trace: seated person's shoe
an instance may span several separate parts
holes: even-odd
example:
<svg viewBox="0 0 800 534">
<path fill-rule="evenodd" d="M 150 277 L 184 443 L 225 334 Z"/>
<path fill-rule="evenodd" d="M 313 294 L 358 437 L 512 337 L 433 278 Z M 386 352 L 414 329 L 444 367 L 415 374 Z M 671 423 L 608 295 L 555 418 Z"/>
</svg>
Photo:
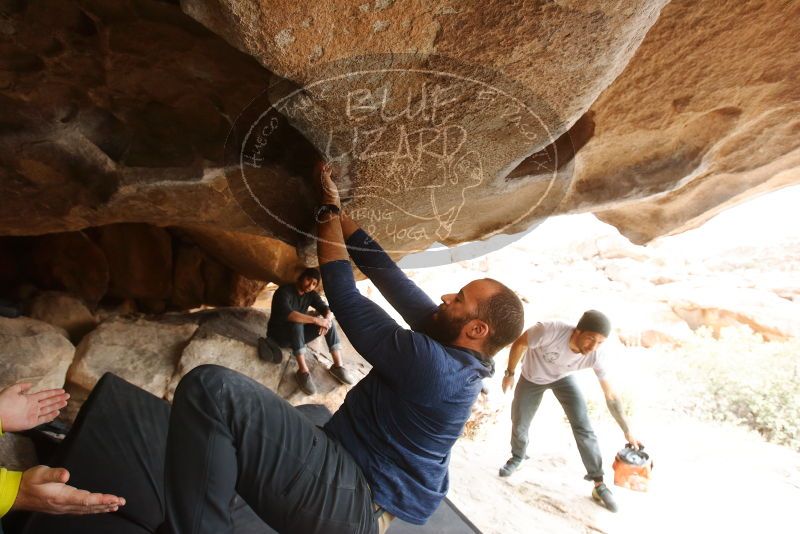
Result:
<svg viewBox="0 0 800 534">
<path fill-rule="evenodd" d="M 503 477 L 507 477 L 511 475 L 515 471 L 518 469 L 523 459 L 513 455 L 499 471 L 499 476 Z"/>
<path fill-rule="evenodd" d="M 308 395 L 312 395 L 316 393 L 316 387 L 311 376 L 308 372 L 305 373 L 297 372 L 296 377 L 298 384 L 300 388 L 304 393 Z"/>
<path fill-rule="evenodd" d="M 340 382 L 346 385 L 351 385 L 355 382 L 349 371 L 343 366 L 337 366 L 333 365 L 329 369 L 330 374 Z"/>
<path fill-rule="evenodd" d="M 603 483 L 595 486 L 592 492 L 592 498 L 598 503 L 606 507 L 610 512 L 617 512 L 618 508 L 616 502 L 610 489 Z"/>
</svg>

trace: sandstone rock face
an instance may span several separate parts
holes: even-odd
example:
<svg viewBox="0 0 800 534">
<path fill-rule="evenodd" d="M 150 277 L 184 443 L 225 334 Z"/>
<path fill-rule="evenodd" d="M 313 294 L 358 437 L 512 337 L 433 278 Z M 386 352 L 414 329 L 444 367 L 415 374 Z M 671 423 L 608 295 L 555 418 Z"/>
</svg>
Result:
<svg viewBox="0 0 800 534">
<path fill-rule="evenodd" d="M 197 307 L 203 304 L 205 296 L 205 281 L 202 275 L 202 268 L 207 256 L 198 246 L 184 245 L 177 248 L 175 252 L 175 260 L 174 270 L 175 274 L 173 300 L 178 307 L 185 309 Z"/>
<path fill-rule="evenodd" d="M 71 340 L 76 343 L 97 325 L 97 320 L 82 300 L 68 294 L 52 291 L 47 291 L 36 294 L 28 305 L 27 315 L 34 319 L 45 322 L 62 329 L 68 333 Z"/>
<path fill-rule="evenodd" d="M 334 412 L 341 404 L 349 388 L 343 386 L 328 373 L 327 368 L 333 363 L 323 339 L 319 338 L 309 343 L 309 351 L 306 360 L 319 391 L 310 397 L 299 390 L 295 377 L 297 369 L 296 361 L 288 349 L 284 351 L 284 360 L 279 364 L 261 361 L 257 354 L 257 340 L 266 333 L 268 315 L 258 310 L 229 308 L 192 314 L 201 324 L 188 346 L 184 349 L 169 385 L 167 399 L 171 401 L 180 379 L 195 367 L 205 364 L 215 364 L 233 369 L 254 379 L 295 405 L 308 403 L 322 404 Z M 363 378 L 371 367 L 358 355 L 344 338 L 344 364 L 351 369 L 356 380 Z"/>
<path fill-rule="evenodd" d="M 672 296 L 672 309 L 679 316 L 694 330 L 702 326 L 711 329 L 715 337 L 719 337 L 721 328 L 733 326 L 744 326 L 761 335 L 765 341 L 783 341 L 800 335 L 800 322 L 797 318 L 798 307 L 796 303 L 789 302 L 775 295 L 764 295 L 761 291 L 742 289 L 723 292 L 709 288 L 688 287 L 681 284 L 670 284 L 663 287 L 664 291 Z"/>
<path fill-rule="evenodd" d="M 593 105 L 595 136 L 578 154 L 574 181 L 564 209 L 602 211 L 599 218 L 614 225 L 635 242 L 644 242 L 668 233 L 676 233 L 697 226 L 726 207 L 737 204 L 749 197 L 800 181 L 800 47 L 800 4 L 753 1 L 703 1 L 673 0 L 665 8 L 624 71 Z"/>
<path fill-rule="evenodd" d="M 140 317 L 117 317 L 101 324 L 83 339 L 76 351 L 74 361 L 69 369 L 68 380 L 72 390 L 88 393 L 105 372 L 111 372 L 159 397 L 165 397 L 169 383 L 181 354 L 197 328 L 197 324 L 180 315 L 175 321 L 161 320 L 151 320 Z"/>
<path fill-rule="evenodd" d="M 294 126 L 325 156 L 339 165 L 340 185 L 351 213 L 395 255 L 426 248 L 434 241 L 450 244 L 521 230 L 554 211 L 571 176 L 569 142 L 558 144 L 563 134 L 584 115 L 589 103 L 616 77 L 657 15 L 664 2 L 602 3 L 588 9 L 576 4 L 538 4 L 511 6 L 504 2 L 432 4 L 422 2 L 299 6 L 234 0 L 211 4 L 188 1 L 182 4 L 185 11 L 278 74 L 301 86 L 271 87 L 269 101 L 254 104 L 258 109 L 239 117 L 235 129 L 242 140 L 238 169 L 228 175 L 234 193 L 247 210 L 249 201 L 244 190 L 256 197 L 248 214 L 264 226 L 278 208 L 272 201 L 276 183 L 287 183 L 284 174 L 261 165 L 270 160 L 270 144 Z M 306 238 L 305 227 L 286 220 L 284 224 Z M 556 155 L 547 148 L 562 147 Z M 511 173 L 525 159 L 519 173 Z"/>
<path fill-rule="evenodd" d="M 178 364 L 170 381 L 166 398 L 171 402 L 178 383 L 183 376 L 197 366 L 205 364 L 215 364 L 233 369 L 252 378 L 270 389 L 276 390 L 283 371 L 283 366 L 261 361 L 257 356 L 256 344 L 258 337 L 266 332 L 267 315 L 255 310 L 236 310 L 226 309 L 208 313 L 192 339 L 182 352 Z"/>
<path fill-rule="evenodd" d="M 221 306 L 250 306 L 266 285 L 266 282 L 251 280 L 229 269 L 205 253 L 198 247 L 194 246 L 180 246 L 176 251 L 174 275 L 173 279 L 174 287 L 170 305 L 180 309 L 194 308 L 206 304 Z"/>
<path fill-rule="evenodd" d="M 230 119 L 263 89 L 269 75 L 254 60 L 222 44 L 221 40 L 165 2 L 143 1 L 111 5 L 106 2 L 43 0 L 33 2 L 4 4 L 4 38 L 0 52 L 2 101 L 0 115 L 8 128 L 2 144 L 4 194 L 17 210 L 0 214 L 6 234 L 38 234 L 120 222 L 150 222 L 157 226 L 206 220 L 225 221 L 241 229 L 249 225 L 213 177 L 204 180 L 204 166 L 220 162 Z M 25 204 L 34 194 L 38 202 Z"/>
<path fill-rule="evenodd" d="M 284 371 L 276 393 L 294 405 L 303 404 L 321 404 L 327 407 L 331 412 L 335 412 L 342 404 L 349 388 L 343 385 L 331 376 L 327 369 L 333 364 L 323 338 L 318 338 L 307 345 L 309 350 L 306 356 L 306 362 L 317 389 L 314 395 L 309 396 L 299 389 L 296 379 L 297 366 L 295 358 L 289 355 L 290 350 L 284 350 Z M 339 330 L 343 345 L 343 363 L 352 373 L 354 380 L 359 381 L 368 373 L 371 367 L 352 347 L 341 332 L 341 327 Z"/>
<path fill-rule="evenodd" d="M 233 118 L 268 85 L 271 74 L 179 11 L 176 6 L 150 0 L 113 5 L 92 1 L 41 0 L 28 3 L 11 2 L 3 4 L 3 31 L 0 40 L 0 119 L 5 129 L 0 141 L 0 235 L 33 235 L 76 230 L 122 222 L 148 223 L 160 227 L 185 224 L 264 234 L 239 208 L 218 168 L 223 164 L 223 147 Z M 89 301 L 99 293 L 94 284 L 89 292 L 66 287 Z M 259 278 L 272 279 L 272 271 L 262 266 Z M 64 270 L 70 262 L 58 261 Z"/>
<path fill-rule="evenodd" d="M 303 268 L 304 258 L 299 257 L 295 247 L 276 239 L 249 234 L 245 234 L 204 227 L 183 227 L 180 231 L 197 244 L 212 257 L 217 259 L 239 274 L 254 280 L 267 280 L 279 284 L 294 282 Z"/>
<path fill-rule="evenodd" d="M 509 73 L 527 87 L 534 88 L 558 115 L 558 121 L 546 126 L 557 137 L 581 116 L 598 95 L 621 71 L 666 2 L 662 1 L 596 2 L 590 6 L 577 2 L 556 3 L 538 2 L 511 4 L 501 1 L 479 2 L 397 2 L 390 0 L 321 4 L 307 0 L 292 2 L 256 0 L 221 0 L 213 3 L 183 0 L 181 4 L 183 10 L 235 46 L 256 58 L 272 72 L 300 84 L 315 81 L 315 72 L 321 64 L 332 63 L 357 55 L 412 54 L 421 57 L 436 54 L 453 58 L 467 64 L 488 66 Z"/>
<path fill-rule="evenodd" d="M 303 264 L 312 263 L 315 195 L 308 183 L 312 165 L 320 153 L 338 163 L 341 187 L 351 214 L 397 257 L 437 241 L 448 245 L 522 230 L 555 213 L 594 211 L 639 243 L 693 226 L 721 209 L 753 195 L 798 181 L 799 63 L 800 5 L 752 0 L 551 2 L 337 2 L 330 4 L 257 0 L 181 1 L 181 6 L 149 0 L 113 4 L 91 0 L 39 0 L 4 3 L 0 44 L 0 234 L 18 236 L 74 232 L 120 223 L 138 223 L 185 232 L 204 253 L 246 279 L 211 273 L 229 295 L 223 299 L 198 277 L 178 288 L 184 306 L 213 302 L 245 304 L 259 287 L 252 280 L 289 281 Z M 36 262 L 56 285 L 93 303 L 108 291 L 122 293 L 107 264 L 71 257 L 71 245 L 52 268 L 50 252 Z M 137 304 L 150 312 L 170 308 L 167 276 L 161 272 Z M 171 259 L 184 273 L 198 256 Z M 84 279 L 74 274 L 89 262 L 94 268 Z M 15 270 L 0 258 L 0 274 Z M 86 233 L 68 239 L 86 241 Z"/>
<path fill-rule="evenodd" d="M 237 268 L 231 268 L 193 243 L 200 240 L 210 250 L 224 258 L 230 249 L 231 234 L 222 232 L 170 232 L 148 224 L 116 224 L 82 231 L 34 236 L 0 238 L 1 261 L 7 268 L 0 267 L 0 295 L 14 296 L 16 300 L 26 300 L 27 285 L 32 288 L 65 290 L 79 296 L 93 309 L 102 301 L 103 306 L 125 302 L 134 303 L 133 309 L 158 314 L 168 309 L 188 309 L 207 304 L 219 306 L 246 306 L 252 304 L 266 283 L 240 274 L 245 271 L 264 278 L 295 272 L 299 262 L 295 249 L 279 241 L 263 237 L 253 239 L 244 261 L 234 264 Z M 260 266 L 266 266 L 267 270 L 258 271 Z M 249 242 L 245 237 L 238 242 Z"/>
<path fill-rule="evenodd" d="M 75 353 L 75 347 L 70 343 L 64 330 L 40 321 L 25 317 L 10 319 L 0 317 L 0 354 L 4 355 L 0 361 L 0 388 L 19 382 L 30 382 L 34 384 L 32 391 L 63 387 L 69 366 Z"/>
<path fill-rule="evenodd" d="M 0 237 L 2 253 L 0 261 L 6 268 L 0 268 L 0 286 L 5 286 L 7 294 L 23 297 L 16 289 L 25 284 L 31 284 L 43 289 L 59 289 L 78 296 L 91 305 L 95 304 L 107 293 L 109 278 L 108 264 L 102 251 L 84 232 L 65 232 L 33 237 Z"/>
<path fill-rule="evenodd" d="M 162 228 L 141 224 L 114 224 L 95 229 L 97 236 L 96 240 L 108 261 L 110 277 L 108 295 L 114 297 L 153 300 L 165 300 L 170 297 L 172 290 L 172 249 L 171 236 Z"/>
<path fill-rule="evenodd" d="M 174 6 L 144 0 L 112 7 L 102 2 L 41 1 L 11 8 L 5 23 L 14 38 L 4 49 L 3 121 L 13 125 L 16 133 L 2 141 L 4 183 L 19 209 L 0 220 L 4 233 L 27 234 L 71 230 L 117 222 L 148 222 L 157 226 L 197 226 L 277 237 L 296 246 L 307 238 L 278 225 L 254 225 L 241 210 L 227 186 L 222 149 L 233 118 L 268 85 L 271 74 L 179 12 Z M 295 82 L 306 82 L 300 67 L 326 63 L 359 54 L 386 53 L 438 54 L 475 67 L 485 66 L 501 78 L 513 79 L 532 91 L 546 136 L 533 140 L 516 135 L 498 143 L 514 126 L 518 114 L 485 100 L 463 102 L 472 110 L 484 113 L 457 125 L 471 136 L 460 167 L 413 178 L 423 189 L 430 180 L 486 180 L 488 191 L 461 201 L 462 186 L 431 201 L 411 187 L 398 198 L 426 211 L 396 212 L 394 225 L 379 229 L 378 234 L 398 236 L 398 251 L 439 239 L 452 242 L 484 235 L 509 218 L 493 214 L 490 222 L 452 227 L 465 207 L 483 197 L 518 199 L 513 211 L 528 212 L 525 195 L 512 195 L 529 185 L 536 197 L 542 196 L 541 180 L 516 179 L 511 187 L 501 181 L 518 162 L 549 144 L 569 128 L 623 68 L 666 0 L 652 0 L 626 5 L 611 1 L 591 10 L 577 5 L 536 4 L 512 9 L 499 3 L 490 6 L 444 5 L 432 8 L 421 3 L 403 7 L 387 2 L 363 12 L 364 7 L 313 6 L 314 17 L 300 16 L 297 6 L 238 3 L 210 5 L 186 3 L 184 9 L 259 59 L 265 65 Z M 271 198 L 282 197 L 280 216 L 304 233 L 314 225 L 309 214 L 314 202 L 305 183 L 314 148 L 302 137 L 290 131 L 281 138 L 293 160 L 276 162 Z M 360 163 L 351 170 L 356 186 L 386 185 L 381 162 Z M 364 200 L 354 205 L 364 222 L 386 206 Z M 304 132 L 320 149 L 322 139 L 313 135 L 343 118 L 335 115 Z M 302 51 L 325 34 L 320 54 L 310 60 Z M 413 224 L 436 215 L 426 228 L 427 239 L 408 238 L 422 234 Z M 486 112 L 508 112 L 505 118 L 483 121 Z M 385 139 L 388 144 L 406 141 L 398 133 Z M 264 26 L 257 13 L 270 13 Z M 33 195 L 41 200 L 35 204 L 24 202 Z"/>
</svg>

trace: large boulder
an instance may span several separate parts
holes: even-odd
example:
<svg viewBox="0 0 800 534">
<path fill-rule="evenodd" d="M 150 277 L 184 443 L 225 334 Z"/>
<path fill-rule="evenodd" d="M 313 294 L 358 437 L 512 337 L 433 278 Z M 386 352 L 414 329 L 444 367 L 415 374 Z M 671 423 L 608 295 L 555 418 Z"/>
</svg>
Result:
<svg viewBox="0 0 800 534">
<path fill-rule="evenodd" d="M 235 204 L 204 167 L 220 164 L 230 120 L 263 88 L 270 75 L 251 58 L 224 44 L 220 39 L 167 3 L 145 0 L 122 3 L 42 0 L 4 3 L 4 35 L 13 35 L 13 45 L 7 37 L 1 44 L 0 116 L 7 132 L 0 141 L 2 183 L 6 207 L 0 215 L 0 225 L 6 234 L 41 234 L 120 222 L 148 222 L 160 226 L 182 222 L 222 221 L 242 230 L 249 226 Z"/>
<path fill-rule="evenodd" d="M 800 32 L 800 4 L 734 0 L 714 1 L 673 0 L 663 10 L 627 67 L 592 106 L 595 136 L 578 152 L 574 182 L 563 208 L 600 211 L 599 218 L 617 227 L 635 242 L 646 242 L 660 235 L 679 232 L 697 226 L 722 210 L 753 196 L 798 182 L 800 165 L 800 51 L 797 36 Z"/>
<path fill-rule="evenodd" d="M 337 381 L 328 371 L 333 362 L 323 338 L 318 338 L 307 345 L 306 362 L 317 389 L 316 393 L 310 396 L 304 393 L 297 384 L 296 373 L 298 369 L 295 358 L 290 355 L 290 350 L 284 350 L 284 370 L 276 391 L 278 395 L 284 398 L 293 405 L 304 404 L 321 404 L 327 407 L 331 412 L 335 412 L 341 405 L 350 388 Z M 359 381 L 370 371 L 371 367 L 352 347 L 339 329 L 343 347 L 342 353 L 343 363 L 351 372 L 354 380 Z"/>
<path fill-rule="evenodd" d="M 297 222 L 297 206 L 291 219 L 274 195 L 277 183 L 302 192 L 290 173 L 270 166 L 284 151 L 274 147 L 295 128 L 327 158 L 339 163 L 340 183 L 351 213 L 396 255 L 426 248 L 435 241 L 452 244 L 520 230 L 554 212 L 570 179 L 575 146 L 565 134 L 583 117 L 590 103 L 619 74 L 665 2 L 643 1 L 629 3 L 603 2 L 588 9 L 575 5 L 530 6 L 528 14 L 499 2 L 444 7 L 427 3 L 313 6 L 313 17 L 275 3 L 276 16 L 263 17 L 263 5 L 245 0 L 232 0 L 210 4 L 186 0 L 183 10 L 293 84 L 276 84 L 262 101 L 254 102 L 238 120 L 230 141 L 237 143 L 228 176 L 234 194 L 254 221 L 271 228 L 280 223 L 293 230 L 296 241 L 308 236 L 308 220 Z M 585 120 L 579 131 L 591 131 L 591 120 Z"/>
<path fill-rule="evenodd" d="M 304 266 L 304 259 L 299 256 L 295 247 L 277 239 L 250 234 L 245 234 L 213 228 L 195 226 L 187 227 L 180 228 L 179 234 L 195 243 L 211 257 L 223 263 L 235 272 L 254 280 L 266 280 L 281 284 L 294 282 Z"/>
<path fill-rule="evenodd" d="M 54 388 L 60 388 L 64 386 L 68 369 L 75 353 L 75 348 L 70 342 L 64 330 L 41 321 L 25 317 L 12 319 L 0 317 L 0 380 L 0 388 L 24 381 L 34 383 L 32 391 Z"/>
<path fill-rule="evenodd" d="M 78 344 L 82 337 L 94 328 L 98 323 L 97 319 L 82 300 L 70 294 L 54 291 L 42 291 L 33 296 L 26 306 L 26 314 L 32 318 L 45 322 L 62 329 L 68 333 L 71 341 Z"/>
<path fill-rule="evenodd" d="M 526 170 L 507 184 L 503 179 L 522 160 L 558 140 L 622 70 L 667 0 L 640 0 L 630 5 L 607 1 L 591 8 L 551 4 L 533 7 L 526 16 L 500 2 L 487 6 L 401 6 L 390 2 L 345 8 L 315 4 L 307 16 L 279 4 L 257 7 L 249 1 L 212 4 L 185 2 L 182 8 L 235 45 L 256 57 L 266 69 L 168 4 L 147 0 L 111 5 L 99 2 L 42 0 L 12 5 L 3 23 L 14 35 L 14 44 L 2 47 L 7 82 L 0 85 L 3 123 L 13 126 L 0 147 L 3 178 L 12 207 L 0 214 L 0 228 L 6 234 L 37 234 L 124 222 L 147 222 L 157 226 L 192 226 L 277 238 L 296 246 L 306 241 L 315 200 L 306 180 L 324 131 L 346 119 L 340 108 L 323 107 L 327 118 L 317 124 L 295 117 L 277 140 L 285 157 L 270 163 L 269 199 L 279 209 L 278 220 L 256 225 L 240 208 L 241 199 L 228 187 L 223 149 L 233 118 L 280 75 L 295 83 L 308 83 L 312 67 L 355 56 L 384 52 L 398 59 L 404 52 L 424 61 L 430 54 L 453 60 L 479 78 L 451 104 L 453 127 L 470 139 L 455 158 L 443 147 L 449 169 L 443 175 L 431 158 L 409 174 L 415 185 L 394 196 L 393 224 L 377 228 L 379 236 L 396 238 L 398 251 L 422 247 L 436 239 L 449 242 L 477 238 L 532 216 L 530 199 L 544 196 L 549 180 Z M 377 212 L 380 222 L 400 170 L 387 178 L 383 161 L 355 161 L 351 174 L 357 187 L 381 186 L 386 194 L 356 199 L 354 212 L 366 225 Z M 518 108 L 529 101 L 536 103 L 525 118 L 543 135 L 523 135 Z M 481 199 L 494 202 L 478 222 L 464 217 Z M 276 272 L 261 264 L 261 277 L 281 282 L 281 272 L 297 267 L 282 265 Z M 435 200 L 419 192 L 443 180 L 454 180 L 454 187 L 440 187 Z M 505 85 L 519 87 L 522 98 L 496 99 Z M 407 75 L 397 86 L 416 89 L 426 79 Z M 398 129 L 380 143 L 387 146 L 407 142 Z M 559 200 L 555 194 L 537 214 L 547 213 Z M 229 245 L 225 256 L 235 262 L 240 250 Z M 380 79 L 371 79 L 367 91 L 380 89 Z M 271 15 L 262 20 L 257 13 L 265 7 Z M 476 86 L 489 88 L 479 99 Z M 397 92 L 395 104 L 401 105 L 405 97 Z M 462 200 L 467 184 L 472 192 Z"/>
<path fill-rule="evenodd" d="M 88 393 L 105 372 L 111 372 L 159 397 L 165 397 L 169 383 L 182 352 L 197 329 L 197 324 L 185 316 L 177 316 L 160 320 L 137 316 L 127 317 L 115 317 L 101 324 L 81 341 L 76 351 L 74 361 L 69 369 L 68 378 L 71 393 L 82 394 Z"/>
<path fill-rule="evenodd" d="M 639 0 L 625 3 L 606 1 L 585 5 L 578 3 L 553 3 L 513 6 L 502 0 L 474 3 L 397 2 L 390 0 L 321 4 L 310 0 L 261 2 L 254 0 L 222 0 L 212 3 L 190 0 L 181 0 L 182 9 L 233 45 L 254 57 L 272 72 L 300 84 L 314 83 L 320 65 L 337 63 L 355 56 L 413 54 L 423 59 L 431 55 L 447 56 L 466 64 L 488 66 L 500 73 L 505 72 L 536 92 L 556 114 L 548 117 L 547 129 L 557 137 L 571 126 L 622 70 L 665 4 L 664 0 Z M 490 86 L 494 80 L 482 80 Z M 488 150 L 491 137 L 486 136 Z"/>
<path fill-rule="evenodd" d="M 268 318 L 263 312 L 247 309 L 220 309 L 199 314 L 202 323 L 189 343 L 183 350 L 168 387 L 167 399 L 171 401 L 175 390 L 181 378 L 195 367 L 205 364 L 215 364 L 233 369 L 252 378 L 271 389 L 277 389 L 283 370 L 283 366 L 265 362 L 259 359 L 257 353 L 257 339 L 265 334 Z"/>
<path fill-rule="evenodd" d="M 229 269 L 220 263 L 210 259 L 204 263 L 202 273 L 205 280 L 205 294 L 203 302 L 211 305 L 222 306 L 249 306 L 254 302 L 262 289 L 266 286 L 266 282 L 249 279 Z"/>
<path fill-rule="evenodd" d="M 668 296 L 674 313 L 683 319 L 693 330 L 702 327 L 710 329 L 715 337 L 719 337 L 721 330 L 726 327 L 745 327 L 762 336 L 765 341 L 783 341 L 800 336 L 800 323 L 797 319 L 800 314 L 800 305 L 782 298 L 772 293 L 746 288 L 714 287 L 708 284 L 701 287 L 685 283 L 664 284 L 660 289 Z"/>
<path fill-rule="evenodd" d="M 0 234 L 20 236 L 73 232 L 120 223 L 141 223 L 195 233 L 195 243 L 218 262 L 249 280 L 286 281 L 311 259 L 316 195 L 309 182 L 312 165 L 320 153 L 340 164 L 342 189 L 351 214 L 397 257 L 436 241 L 449 245 L 522 230 L 555 213 L 595 211 L 637 242 L 685 229 L 750 196 L 798 181 L 798 94 L 800 5 L 752 0 L 547 2 L 518 5 L 499 1 L 438 3 L 386 1 L 330 3 L 237 0 L 164 2 L 137 0 L 121 3 L 67 0 L 4 3 L 0 47 L 0 184 Z M 69 245 L 62 256 L 66 272 L 44 271 L 56 283 L 91 303 L 109 287 L 99 259 L 85 282 L 74 274 L 92 260 L 67 255 L 76 248 Z M 170 307 L 164 275 L 137 303 L 150 312 Z M 233 279 L 233 302 L 245 303 L 257 285 Z M 197 302 L 197 285 L 187 289 L 185 302 Z M 0 277 L 15 269 L 0 260 Z M 115 277 L 111 292 L 123 294 Z"/>
<path fill-rule="evenodd" d="M 193 315 L 201 324 L 194 336 L 183 351 L 168 388 L 167 398 L 171 401 L 180 379 L 195 367 L 205 364 L 216 364 L 235 370 L 252 378 L 295 405 L 309 403 L 322 404 L 334 412 L 341 404 L 349 388 L 341 385 L 326 371 L 332 362 L 323 338 L 318 338 L 308 344 L 309 350 L 306 360 L 318 391 L 312 396 L 305 395 L 298 387 L 295 377 L 297 364 L 289 349 L 285 349 L 283 361 L 277 364 L 260 360 L 257 353 L 257 340 L 266 333 L 268 315 L 258 310 L 250 309 L 221 308 L 202 312 Z M 353 373 L 356 380 L 363 378 L 371 367 L 359 356 L 345 338 L 343 342 L 343 357 L 345 364 Z"/>
</svg>

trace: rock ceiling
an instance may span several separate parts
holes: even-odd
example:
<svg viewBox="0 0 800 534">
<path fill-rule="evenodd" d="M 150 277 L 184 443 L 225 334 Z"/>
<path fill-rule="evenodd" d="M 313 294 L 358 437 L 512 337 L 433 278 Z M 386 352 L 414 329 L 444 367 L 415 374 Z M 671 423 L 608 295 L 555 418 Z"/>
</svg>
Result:
<svg viewBox="0 0 800 534">
<path fill-rule="evenodd" d="M 309 260 L 315 201 L 308 177 L 319 154 L 336 162 L 349 211 L 397 256 L 440 242 L 448 245 L 524 230 L 553 214 L 592 211 L 637 243 L 690 228 L 723 209 L 752 196 L 800 181 L 800 3 L 792 2 L 655 0 L 575 2 L 485 0 L 480 2 L 252 0 L 184 0 L 180 4 L 154 1 L 2 0 L 0 12 L 0 235 L 19 236 L 75 231 L 117 223 L 146 223 L 188 236 L 206 252 L 246 277 L 281 281 L 296 263 Z"/>
</svg>

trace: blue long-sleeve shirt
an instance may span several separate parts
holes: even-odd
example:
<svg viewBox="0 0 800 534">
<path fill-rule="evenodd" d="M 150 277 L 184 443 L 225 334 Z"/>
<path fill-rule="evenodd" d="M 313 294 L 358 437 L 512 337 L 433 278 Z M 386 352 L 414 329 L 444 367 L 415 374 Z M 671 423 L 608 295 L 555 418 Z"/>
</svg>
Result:
<svg viewBox="0 0 800 534">
<path fill-rule="evenodd" d="M 324 427 L 325 431 L 340 442 L 358 463 L 371 487 L 375 501 L 389 512 L 409 523 L 422 524 L 431 516 L 447 493 L 449 485 L 448 470 L 451 449 L 462 430 L 481 388 L 481 380 L 490 373 L 478 354 L 466 349 L 444 345 L 413 329 L 437 309 L 435 303 L 399 269 L 391 259 L 362 229 L 348 238 L 347 245 L 352 259 L 412 328 L 404 329 L 376 304 L 358 292 L 349 262 L 344 260 L 327 263 L 321 269 L 326 295 L 339 323 L 354 347 L 373 367 L 370 373 L 349 391 L 341 407 Z"/>
</svg>

